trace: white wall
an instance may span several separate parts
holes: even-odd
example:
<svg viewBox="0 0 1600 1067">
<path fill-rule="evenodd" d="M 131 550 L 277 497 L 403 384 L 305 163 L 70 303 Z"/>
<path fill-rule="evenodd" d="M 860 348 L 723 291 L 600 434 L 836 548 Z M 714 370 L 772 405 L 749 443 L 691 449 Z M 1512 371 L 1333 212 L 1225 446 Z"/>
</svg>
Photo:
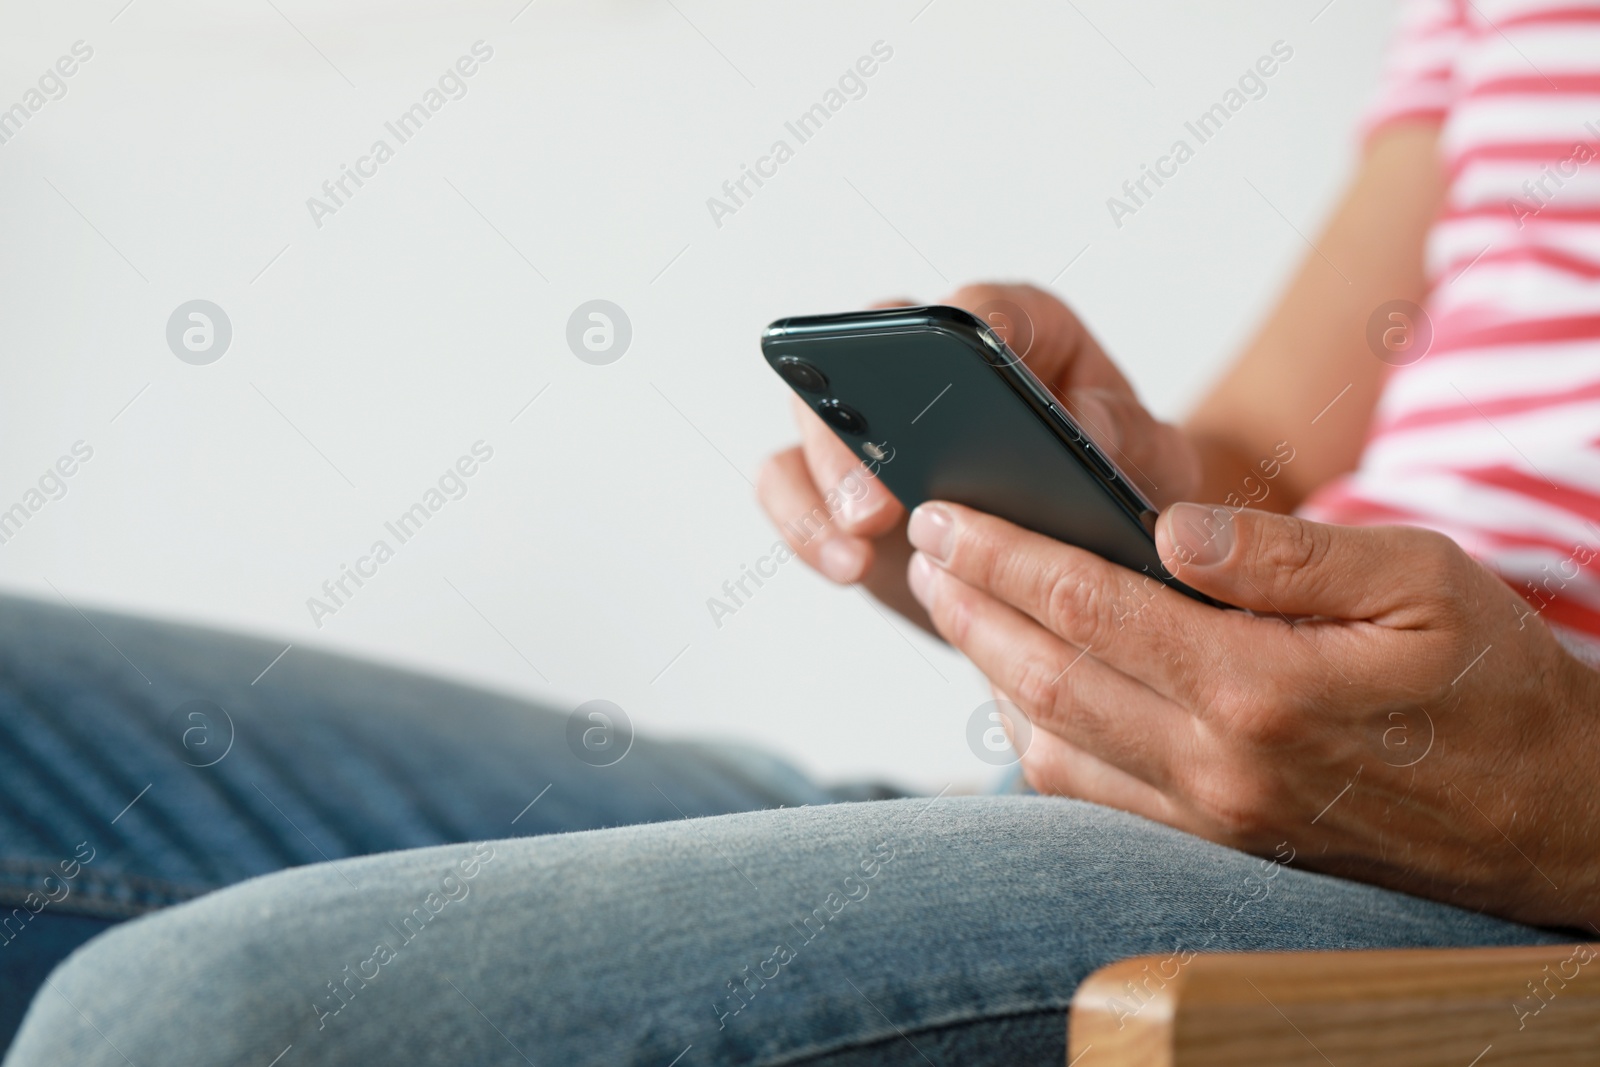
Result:
<svg viewBox="0 0 1600 1067">
<path fill-rule="evenodd" d="M 0 107 L 9 106 L 80 39 L 94 54 L 0 151 L 0 382 L 0 509 L 20 499 L 47 466 L 82 439 L 95 455 L 0 551 L 0 587 L 197 620 L 447 672 L 570 707 L 597 696 L 619 702 L 644 729 L 761 740 L 830 778 L 874 772 L 933 789 L 989 773 L 965 748 L 964 721 L 987 689 L 957 657 L 791 564 L 718 630 L 705 601 L 773 542 L 747 484 L 764 455 L 790 440 L 784 390 L 757 357 L 760 326 L 781 314 L 841 310 L 889 294 L 934 299 L 960 280 L 1009 277 L 1052 284 L 1084 313 L 1160 413 L 1178 415 L 1243 338 L 1320 222 L 1352 162 L 1352 122 L 1369 91 L 1391 10 L 1383 0 L 1056 1 L 597 1 L 381 0 L 99 0 L 10 6 L 0 16 Z M 314 627 L 305 601 L 480 438 L 495 449 L 462 500 L 450 503 L 335 616 Z M 1116 228 L 1105 201 L 1157 156 L 1279 39 L 1294 57 L 1147 205 Z M 878 40 L 894 50 L 868 84 L 738 212 L 715 226 L 705 201 L 758 155 Z M 376 138 L 479 39 L 494 57 L 335 214 L 314 223 L 305 201 Z M 621 304 L 634 325 L 630 351 L 609 367 L 580 363 L 564 342 L 568 314 L 594 297 Z M 164 340 L 168 315 L 194 297 L 219 303 L 234 325 L 231 349 L 209 367 L 180 363 Z"/>
</svg>

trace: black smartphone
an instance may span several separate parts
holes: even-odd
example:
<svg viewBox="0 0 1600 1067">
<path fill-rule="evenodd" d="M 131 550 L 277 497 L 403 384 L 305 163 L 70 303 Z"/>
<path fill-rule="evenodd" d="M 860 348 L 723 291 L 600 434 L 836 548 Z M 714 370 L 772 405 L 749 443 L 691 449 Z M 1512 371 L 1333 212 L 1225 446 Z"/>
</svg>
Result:
<svg viewBox="0 0 1600 1067">
<path fill-rule="evenodd" d="M 935 498 L 966 505 L 1091 552 L 1209 604 L 1218 603 L 1181 583 L 1162 566 L 1154 539 L 1155 509 L 1111 458 L 1103 453 L 1016 353 L 985 323 L 965 310 L 944 306 L 922 306 L 785 318 L 770 324 L 762 335 L 763 354 L 771 366 L 908 509 Z"/>
</svg>

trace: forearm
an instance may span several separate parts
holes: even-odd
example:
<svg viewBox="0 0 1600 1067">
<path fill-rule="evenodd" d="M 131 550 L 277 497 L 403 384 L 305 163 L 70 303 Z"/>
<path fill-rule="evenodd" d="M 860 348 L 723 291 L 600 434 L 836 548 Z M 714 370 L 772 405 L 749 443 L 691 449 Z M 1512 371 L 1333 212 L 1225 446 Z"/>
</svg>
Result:
<svg viewBox="0 0 1600 1067">
<path fill-rule="evenodd" d="M 1259 332 L 1183 427 L 1201 455 L 1203 472 L 1199 499 L 1213 503 L 1235 499 L 1272 511 L 1289 512 L 1319 485 L 1355 467 L 1383 381 L 1384 365 L 1367 344 L 1367 323 L 1379 306 L 1394 300 L 1422 301 L 1426 287 L 1423 265 L 1424 238 L 1441 202 L 1443 185 L 1436 158 L 1437 127 L 1429 125 L 1396 126 L 1375 136 L 1347 193 Z M 1275 475 L 1263 479 L 1264 467 L 1276 461 Z"/>
</svg>

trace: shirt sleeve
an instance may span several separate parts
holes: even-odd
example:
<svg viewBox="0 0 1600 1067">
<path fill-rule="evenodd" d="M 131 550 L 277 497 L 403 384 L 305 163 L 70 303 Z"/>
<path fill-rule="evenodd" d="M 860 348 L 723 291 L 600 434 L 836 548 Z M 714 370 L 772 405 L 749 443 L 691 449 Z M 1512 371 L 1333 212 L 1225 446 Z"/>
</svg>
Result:
<svg viewBox="0 0 1600 1067">
<path fill-rule="evenodd" d="M 1366 140 L 1385 127 L 1402 122 L 1443 122 L 1458 93 L 1457 60 L 1468 33 L 1466 13 L 1468 0 L 1398 0 L 1398 23 L 1388 48 L 1378 89 L 1361 122 L 1362 139 Z"/>
</svg>

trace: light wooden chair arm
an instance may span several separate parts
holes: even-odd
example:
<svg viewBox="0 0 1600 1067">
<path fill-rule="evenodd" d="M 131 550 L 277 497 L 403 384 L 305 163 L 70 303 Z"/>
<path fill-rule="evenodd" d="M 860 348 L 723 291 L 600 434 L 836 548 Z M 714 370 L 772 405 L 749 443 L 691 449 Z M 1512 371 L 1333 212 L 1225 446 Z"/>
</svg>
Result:
<svg viewBox="0 0 1600 1067">
<path fill-rule="evenodd" d="M 1216 1067 L 1256 1064 L 1290 1067 L 1494 1067 L 1600 1064 L 1600 943 L 1538 947 L 1174 955 L 1137 957 L 1106 966 L 1089 976 L 1076 992 L 1069 1015 L 1068 1063 L 1083 1067 Z"/>
</svg>

